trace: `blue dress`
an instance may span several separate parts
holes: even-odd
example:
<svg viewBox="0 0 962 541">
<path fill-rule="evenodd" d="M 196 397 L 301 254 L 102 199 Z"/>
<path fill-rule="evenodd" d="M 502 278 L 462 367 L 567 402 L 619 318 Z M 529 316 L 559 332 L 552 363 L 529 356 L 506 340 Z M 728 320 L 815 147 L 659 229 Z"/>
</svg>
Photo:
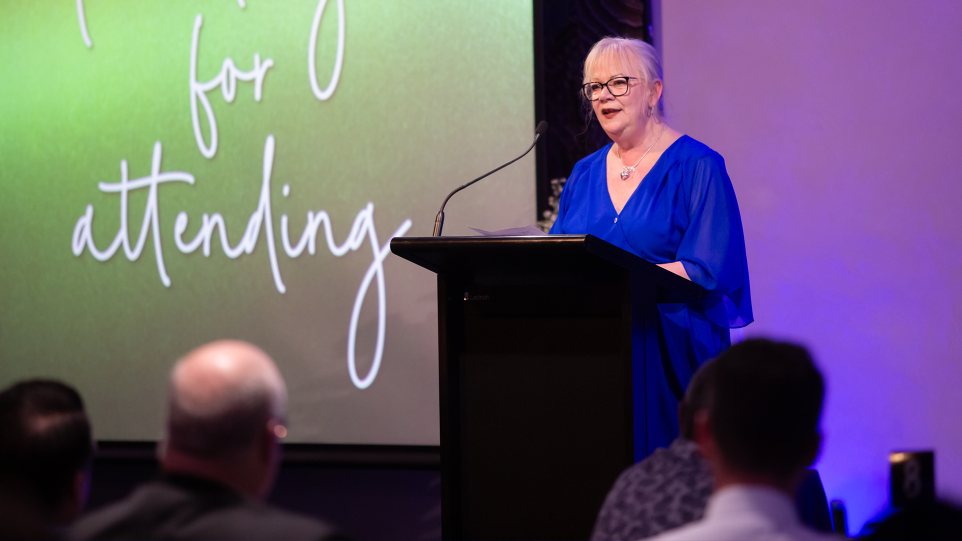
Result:
<svg viewBox="0 0 962 541">
<path fill-rule="evenodd" d="M 648 396 L 647 427 L 647 451 L 668 446 L 678 434 L 677 406 L 694 371 L 703 363 L 730 346 L 729 328 L 743 327 L 753 321 L 743 229 L 733 188 L 722 157 L 705 145 L 687 136 L 682 136 L 666 149 L 630 197 L 620 214 L 616 212 L 607 189 L 607 157 L 611 144 L 578 162 L 563 189 L 557 219 L 550 232 L 554 234 L 591 234 L 656 264 L 680 261 L 691 280 L 705 288 L 707 298 L 700 304 L 662 304 L 658 306 L 663 341 L 659 339 L 663 381 L 648 385 L 648 393 L 657 388 L 655 397 Z M 636 458 L 647 454 L 636 449 Z"/>
</svg>

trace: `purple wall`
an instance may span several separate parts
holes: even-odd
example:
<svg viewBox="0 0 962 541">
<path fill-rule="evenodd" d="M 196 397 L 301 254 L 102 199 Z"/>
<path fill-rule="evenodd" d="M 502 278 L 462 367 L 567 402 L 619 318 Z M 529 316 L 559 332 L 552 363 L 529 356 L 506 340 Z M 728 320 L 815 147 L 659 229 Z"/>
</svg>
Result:
<svg viewBox="0 0 962 541">
<path fill-rule="evenodd" d="M 743 334 L 789 338 L 810 345 L 826 377 L 828 392 L 823 427 L 825 439 L 819 467 L 829 498 L 844 499 L 849 509 L 850 530 L 858 528 L 888 503 L 888 452 L 928 447 L 936 451 L 937 494 L 962 501 L 962 147 L 962 3 L 950 0 L 937 2 L 811 0 L 791 3 L 762 0 L 733 2 L 665 0 L 661 6 L 661 31 L 670 124 L 723 154 L 737 193 L 745 228 L 756 320 Z"/>
</svg>

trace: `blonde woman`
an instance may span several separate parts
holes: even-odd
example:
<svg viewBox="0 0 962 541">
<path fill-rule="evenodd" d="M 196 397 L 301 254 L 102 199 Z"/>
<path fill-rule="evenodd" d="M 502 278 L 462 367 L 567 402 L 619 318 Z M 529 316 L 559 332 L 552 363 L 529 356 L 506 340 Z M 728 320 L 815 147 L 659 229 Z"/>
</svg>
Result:
<svg viewBox="0 0 962 541">
<path fill-rule="evenodd" d="M 743 327 L 753 321 L 743 232 L 734 191 L 721 156 L 702 143 L 669 127 L 664 120 L 661 70 L 654 48 L 641 40 L 606 37 L 593 46 L 584 64 L 583 96 L 612 143 L 577 163 L 561 195 L 558 217 L 550 232 L 554 234 L 592 234 L 706 288 L 706 299 L 698 305 L 659 304 L 661 334 L 660 346 L 661 360 L 645 359 L 646 372 L 648 397 L 647 448 L 665 447 L 678 435 L 677 406 L 695 369 L 730 346 L 729 328 Z"/>
</svg>

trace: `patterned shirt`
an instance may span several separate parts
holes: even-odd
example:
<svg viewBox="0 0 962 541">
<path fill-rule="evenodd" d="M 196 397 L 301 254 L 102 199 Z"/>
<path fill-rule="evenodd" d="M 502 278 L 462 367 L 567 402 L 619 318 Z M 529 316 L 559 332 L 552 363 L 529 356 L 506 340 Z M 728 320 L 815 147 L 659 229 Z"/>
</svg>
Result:
<svg viewBox="0 0 962 541">
<path fill-rule="evenodd" d="M 689 523 L 701 519 L 712 491 L 712 476 L 708 465 L 701 457 L 694 442 L 678 437 L 667 449 L 659 448 L 649 456 L 622 472 L 607 496 L 598 517 L 592 536 L 592 541 L 630 541 L 646 538 Z"/>
</svg>

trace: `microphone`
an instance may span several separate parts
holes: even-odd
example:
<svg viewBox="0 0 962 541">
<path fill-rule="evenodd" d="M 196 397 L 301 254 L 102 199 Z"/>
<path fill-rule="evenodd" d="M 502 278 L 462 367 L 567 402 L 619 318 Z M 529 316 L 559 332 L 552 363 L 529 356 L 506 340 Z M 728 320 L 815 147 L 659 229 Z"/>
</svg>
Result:
<svg viewBox="0 0 962 541">
<path fill-rule="evenodd" d="M 534 147 L 539 139 L 548 130 L 548 122 L 542 121 L 537 125 L 534 140 L 529 148 L 522 154 L 516 158 L 485 174 L 455 189 L 446 197 L 436 218 L 435 224 L 432 236 L 437 237 L 441 236 L 444 219 L 444 208 L 449 199 L 456 193 L 487 177 L 496 172 L 519 160 L 529 153 Z"/>
</svg>

